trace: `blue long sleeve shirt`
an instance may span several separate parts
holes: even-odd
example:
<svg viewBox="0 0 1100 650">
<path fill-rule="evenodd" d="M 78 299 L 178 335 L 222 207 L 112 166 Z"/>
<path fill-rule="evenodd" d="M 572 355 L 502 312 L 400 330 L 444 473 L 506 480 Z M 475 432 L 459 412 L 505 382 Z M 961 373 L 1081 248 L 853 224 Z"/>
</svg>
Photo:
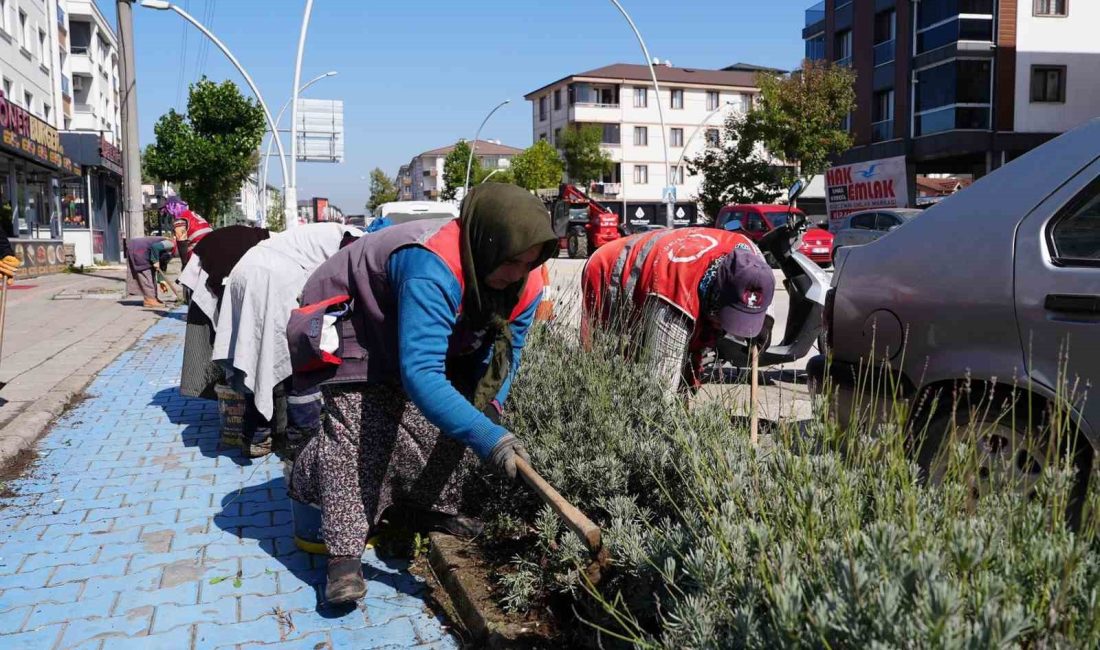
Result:
<svg viewBox="0 0 1100 650">
<path fill-rule="evenodd" d="M 438 256 L 424 248 L 413 246 L 398 250 L 389 258 L 388 275 L 397 299 L 398 351 L 401 364 L 401 378 L 404 390 L 429 421 L 447 435 L 469 446 L 482 458 L 486 458 L 499 440 L 507 431 L 484 415 L 456 390 L 446 376 L 445 371 L 449 340 L 455 328 L 461 297 L 461 288 L 457 279 Z M 495 398 L 502 407 L 510 391 L 511 384 L 519 365 L 527 331 L 534 317 L 540 297 L 512 323 L 513 356 L 508 376 Z M 487 368 L 492 346 L 486 347 L 483 368 Z"/>
</svg>

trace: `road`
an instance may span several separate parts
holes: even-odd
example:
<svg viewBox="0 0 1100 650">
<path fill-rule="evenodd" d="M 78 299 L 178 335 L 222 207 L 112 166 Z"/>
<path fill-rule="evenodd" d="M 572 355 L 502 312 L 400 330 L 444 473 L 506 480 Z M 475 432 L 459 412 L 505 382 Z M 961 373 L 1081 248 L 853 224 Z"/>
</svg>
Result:
<svg viewBox="0 0 1100 650">
<path fill-rule="evenodd" d="M 807 360 L 818 352 L 814 347 L 805 357 L 793 363 L 762 369 L 760 403 L 762 418 L 776 422 L 783 420 L 802 421 L 812 417 L 812 407 L 804 376 Z M 551 279 L 548 294 L 555 303 L 555 314 L 560 318 L 579 323 L 580 277 L 585 261 L 558 257 L 548 263 Z M 723 402 L 733 414 L 748 414 L 748 375 L 739 369 L 727 365 L 724 369 L 725 381 L 705 384 L 695 398 L 699 402 Z M 789 296 L 783 288 L 781 271 L 776 270 L 776 292 L 773 304 L 773 341 L 781 341 L 789 312 Z"/>
</svg>

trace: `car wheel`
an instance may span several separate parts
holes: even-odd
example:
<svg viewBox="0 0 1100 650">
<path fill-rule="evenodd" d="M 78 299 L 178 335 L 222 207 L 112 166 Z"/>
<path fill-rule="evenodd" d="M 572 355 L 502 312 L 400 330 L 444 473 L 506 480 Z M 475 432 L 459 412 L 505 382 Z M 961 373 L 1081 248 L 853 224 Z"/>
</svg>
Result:
<svg viewBox="0 0 1100 650">
<path fill-rule="evenodd" d="M 980 390 L 973 393 L 960 389 L 960 394 L 935 407 L 934 411 L 927 419 L 915 418 L 914 422 L 925 426 L 911 426 L 909 445 L 923 478 L 933 485 L 941 485 L 948 481 L 962 481 L 969 487 L 969 498 L 974 501 L 993 492 L 1009 489 L 1032 496 L 1046 466 L 1064 457 L 1061 452 L 1072 451 L 1076 474 L 1066 514 L 1072 523 L 1079 518 L 1092 463 L 1092 448 L 1084 437 L 1075 431 L 1059 436 L 1052 433 L 1047 412 L 1030 416 L 1026 399 L 1014 393 L 1006 394 L 994 391 L 988 400 Z"/>
<path fill-rule="evenodd" d="M 586 235 L 583 231 L 572 231 L 569 235 L 567 244 L 568 248 L 568 254 L 570 258 L 577 259 L 586 258 L 588 255 L 588 243 Z"/>
</svg>

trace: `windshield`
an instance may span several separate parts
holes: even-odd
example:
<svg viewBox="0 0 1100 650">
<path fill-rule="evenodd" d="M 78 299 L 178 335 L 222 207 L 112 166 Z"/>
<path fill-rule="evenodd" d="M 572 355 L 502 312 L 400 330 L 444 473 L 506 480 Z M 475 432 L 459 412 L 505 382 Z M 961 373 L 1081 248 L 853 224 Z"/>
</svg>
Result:
<svg viewBox="0 0 1100 650">
<path fill-rule="evenodd" d="M 776 211 L 774 212 L 767 212 L 766 215 L 769 222 L 776 228 L 786 225 L 788 216 L 786 211 L 780 212 Z"/>
</svg>

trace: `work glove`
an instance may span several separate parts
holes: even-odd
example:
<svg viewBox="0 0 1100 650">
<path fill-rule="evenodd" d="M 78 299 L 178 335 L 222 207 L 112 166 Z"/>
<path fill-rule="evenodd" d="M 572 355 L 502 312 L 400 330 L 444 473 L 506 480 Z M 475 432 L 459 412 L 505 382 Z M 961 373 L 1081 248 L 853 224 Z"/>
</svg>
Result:
<svg viewBox="0 0 1100 650">
<path fill-rule="evenodd" d="M 16 270 L 22 266 L 22 262 L 16 257 L 10 255 L 0 259 L 0 275 L 6 277 L 9 284 L 11 283 L 16 273 Z"/>
<path fill-rule="evenodd" d="M 522 442 L 511 433 L 506 433 L 497 443 L 491 451 L 485 462 L 494 473 L 514 481 L 516 477 L 516 460 L 517 456 L 528 462 L 530 458 Z"/>
</svg>

